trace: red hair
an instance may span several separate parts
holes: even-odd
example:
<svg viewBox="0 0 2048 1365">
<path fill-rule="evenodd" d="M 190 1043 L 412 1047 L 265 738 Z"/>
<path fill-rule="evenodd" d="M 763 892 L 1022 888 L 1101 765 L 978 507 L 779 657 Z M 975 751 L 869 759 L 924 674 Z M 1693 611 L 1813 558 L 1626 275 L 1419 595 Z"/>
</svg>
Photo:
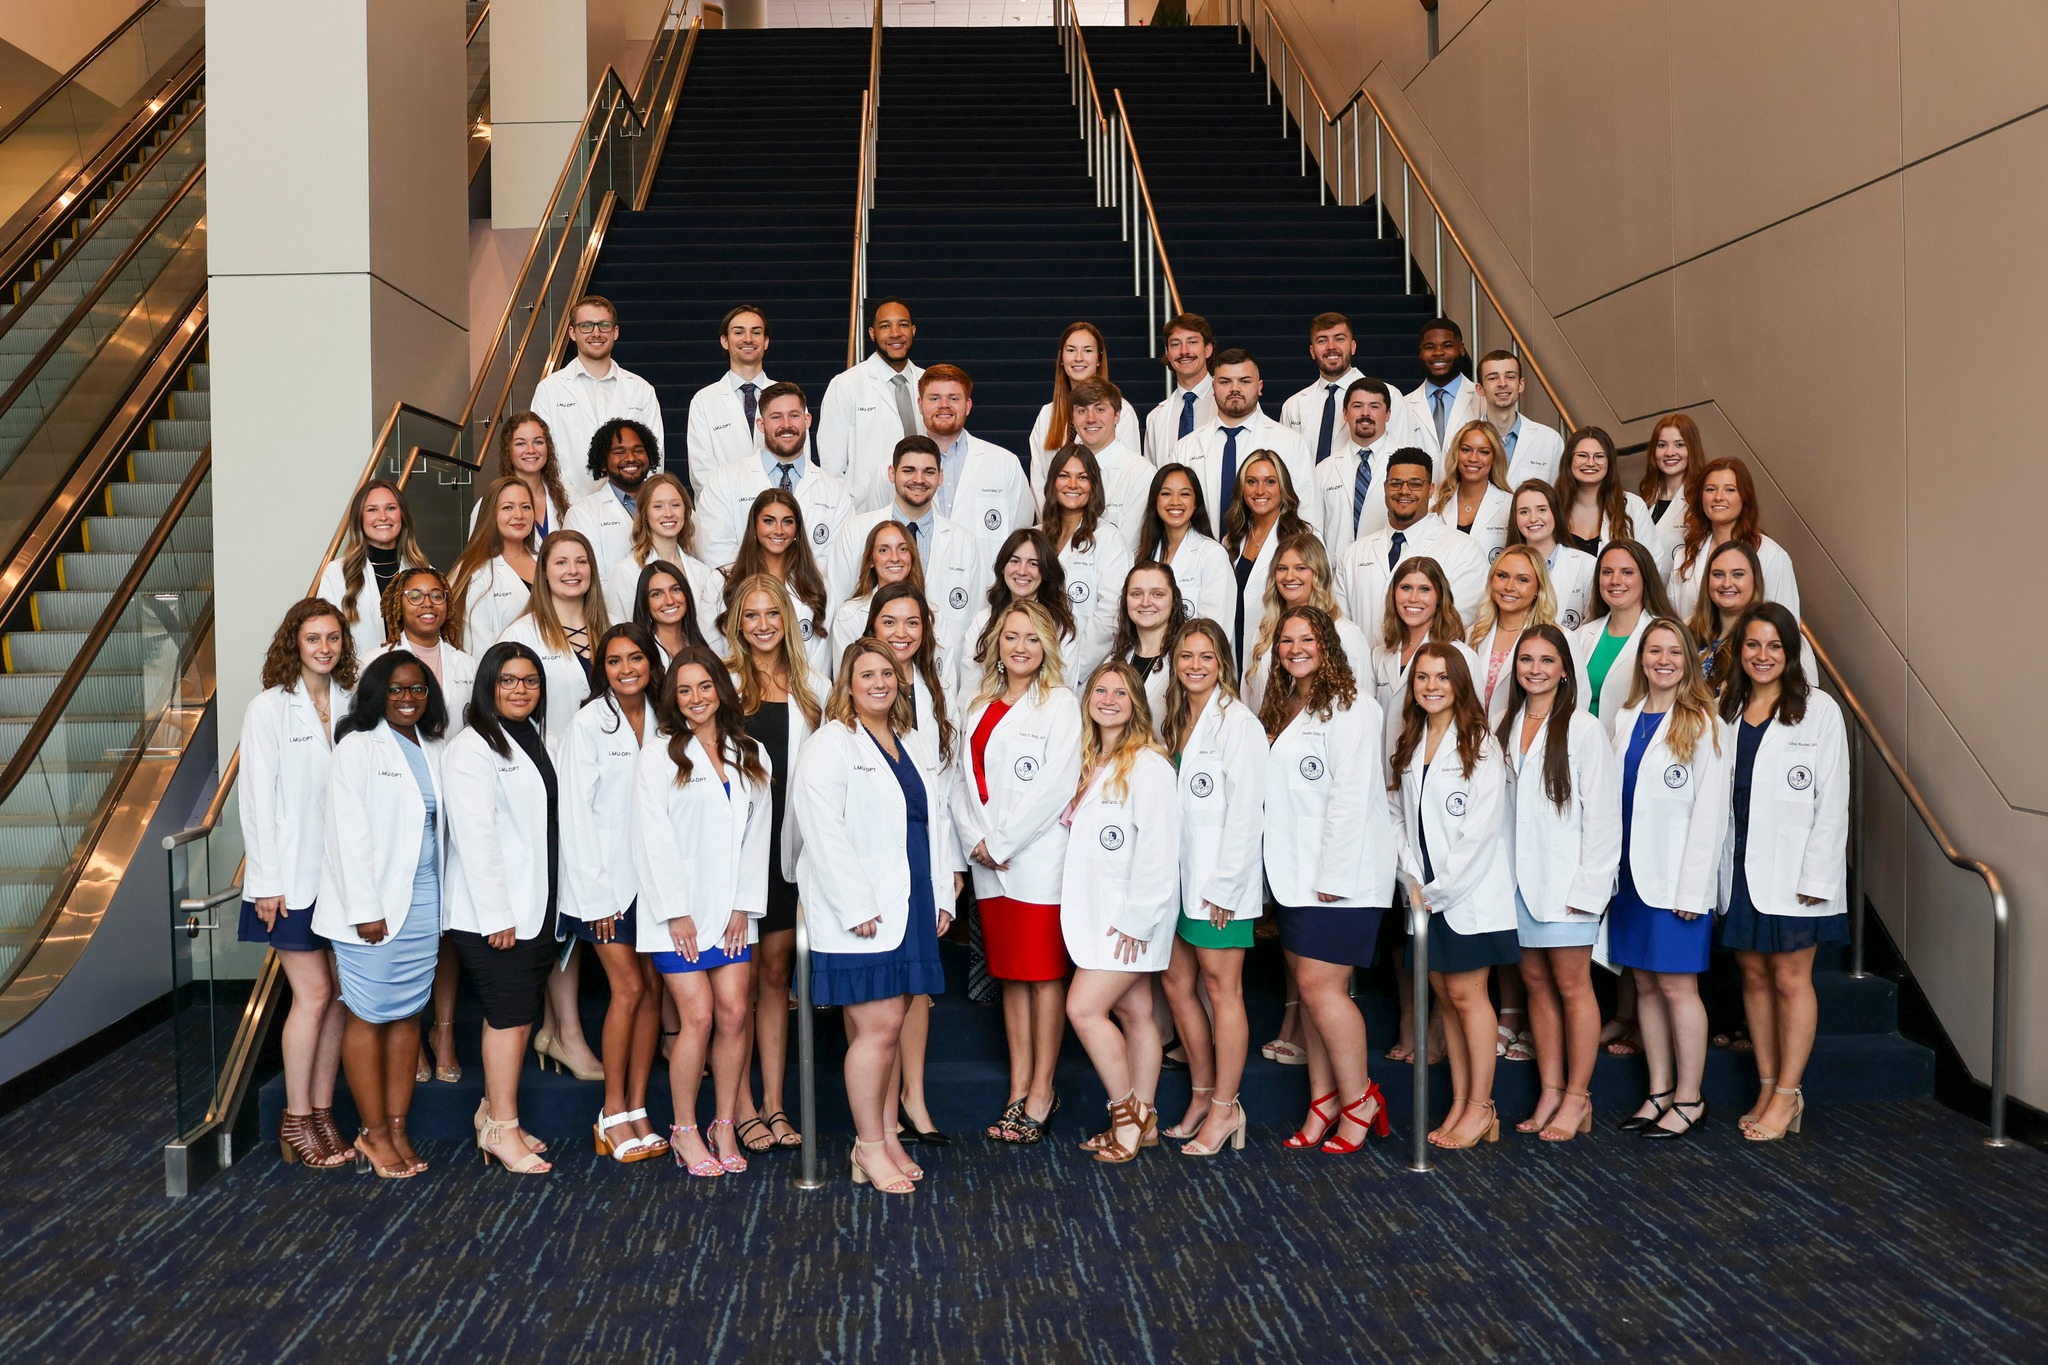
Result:
<svg viewBox="0 0 2048 1365">
<path fill-rule="evenodd" d="M 1759 511 L 1752 477 L 1744 461 L 1736 457 L 1725 457 L 1706 463 L 1689 486 L 1683 547 L 1678 562 L 1678 573 L 1682 579 L 1689 577 L 1694 560 L 1712 536 L 1712 528 L 1703 510 L 1703 493 L 1705 482 L 1715 473 L 1726 471 L 1734 474 L 1742 508 L 1736 519 L 1731 537 L 1754 550 L 1760 548 L 1762 537 Z"/>
</svg>

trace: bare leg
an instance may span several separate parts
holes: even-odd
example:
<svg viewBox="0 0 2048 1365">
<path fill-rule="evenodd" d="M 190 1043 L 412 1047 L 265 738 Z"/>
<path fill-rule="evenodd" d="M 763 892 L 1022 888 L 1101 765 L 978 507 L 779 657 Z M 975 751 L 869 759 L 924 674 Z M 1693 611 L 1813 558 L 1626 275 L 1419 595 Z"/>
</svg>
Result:
<svg viewBox="0 0 2048 1365">
<path fill-rule="evenodd" d="M 710 1055 L 714 1094 L 714 1120 L 721 1120 L 714 1134 L 717 1154 L 721 1159 L 741 1154 L 732 1122 L 745 1083 L 744 1066 L 750 1041 L 748 1024 L 753 981 L 752 961 L 716 968 L 709 972 L 714 1024 Z"/>
<path fill-rule="evenodd" d="M 663 981 L 677 1012 L 679 1026 L 670 1056 L 670 1079 L 675 1125 L 690 1131 L 671 1134 L 671 1146 L 681 1154 L 684 1166 L 693 1166 L 711 1157 L 711 1152 L 697 1123 L 699 1091 L 711 1042 L 714 1018 L 713 988 L 707 971 L 663 973 Z"/>
<path fill-rule="evenodd" d="M 1649 1078 L 1649 1091 L 1652 1096 L 1664 1094 L 1673 1088 L 1674 1060 L 1670 1021 L 1661 992 L 1655 984 L 1655 974 L 1632 968 L 1630 974 L 1636 983 L 1636 1018 Z M 1660 1102 L 1647 1098 L 1636 1113 L 1640 1117 L 1648 1118 L 1657 1114 Z M 1671 1098 L 1667 1095 L 1661 1103 L 1668 1104 Z"/>
<path fill-rule="evenodd" d="M 1030 983 L 1030 1038 L 1031 1064 L 1026 1112 L 1029 1117 L 1043 1121 L 1050 1113 L 1054 1098 L 1054 1076 L 1060 1045 L 1066 1028 L 1064 980 Z"/>
<path fill-rule="evenodd" d="M 1009 1067 L 1009 1098 L 1013 1101 L 1026 1096 L 1029 1091 L 1032 1072 L 1032 1020 L 1033 1016 L 1032 983 L 1004 980 L 1001 984 Z"/>
<path fill-rule="evenodd" d="M 481 1048 L 485 1080 L 487 1113 L 492 1122 L 513 1123 L 517 1118 L 519 1080 L 533 1026 L 527 1025 L 506 1029 L 493 1028 L 487 1021 L 482 1030 Z M 531 1140 L 523 1129 L 514 1129 L 507 1145 L 502 1137 L 499 1146 L 489 1149 L 509 1165 L 518 1165 L 530 1152 Z M 551 1169 L 550 1165 L 543 1163 L 538 1169 Z"/>
<path fill-rule="evenodd" d="M 1698 977 L 1692 973 L 1657 973 L 1656 983 L 1668 1021 L 1674 1061 L 1675 1106 L 1656 1125 L 1678 1132 L 1700 1116 L 1699 1099 L 1708 1045 L 1708 1027 L 1705 1009 L 1698 992 Z"/>
<path fill-rule="evenodd" d="M 1163 1064 L 1162 1040 L 1158 1027 L 1153 978 L 1157 973 L 1142 973 L 1116 1001 L 1113 1014 L 1122 1031 L 1124 1050 L 1130 1073 L 1130 1091 L 1147 1110 L 1156 1111 L 1157 1087 Z"/>
<path fill-rule="evenodd" d="M 919 995 L 908 998 L 899 1040 L 899 1109 L 902 1116 L 921 1131 L 929 1132 L 937 1130 L 927 1107 L 924 1085 L 925 1063 L 929 1033 L 932 1002 L 929 996 Z"/>
<path fill-rule="evenodd" d="M 393 1142 L 386 1105 L 390 1087 L 385 1073 L 388 1051 L 385 1026 L 366 1021 L 349 1012 L 344 1024 L 343 1063 L 362 1129 L 354 1144 L 373 1163 L 388 1170 L 410 1165 Z M 408 1079 L 411 1075 L 412 1057 L 405 1058 L 404 1067 Z M 286 957 L 313 956 L 294 952 Z"/>
<path fill-rule="evenodd" d="M 1471 1064 L 1465 1031 L 1461 1026 L 1446 1028 L 1446 1051 L 1451 1078 L 1451 1101 L 1442 1123 L 1428 1135 L 1432 1142 L 1439 1142 L 1457 1130 L 1469 1109 L 1468 1101 L 1471 1078 Z M 1432 972 L 1430 976 L 1430 989 L 1438 1007 L 1435 1014 L 1443 1018 L 1454 1011 L 1442 974 Z"/>
<path fill-rule="evenodd" d="M 1112 1103 L 1134 1093 L 1133 1067 L 1124 1032 L 1120 1031 L 1112 1014 L 1119 1020 L 1136 1011 L 1125 1010 L 1124 1003 L 1135 987 L 1144 989 L 1142 1008 L 1148 1027 L 1150 1023 L 1149 982 L 1138 974 L 1085 968 L 1076 970 L 1066 1002 L 1068 1016 Z M 1153 1026 L 1153 1045 L 1157 1056 L 1158 1036 Z"/>
<path fill-rule="evenodd" d="M 1563 1099 L 1566 1068 L 1563 1020 L 1557 986 L 1551 975 L 1548 949 L 1523 947 L 1518 976 L 1525 983 L 1523 993 L 1536 1054 L 1541 1090 L 1536 1108 L 1528 1118 L 1515 1126 L 1518 1132 L 1538 1132 L 1551 1122 Z M 1502 968 L 1503 980 L 1510 969 Z"/>
<path fill-rule="evenodd" d="M 1176 935 L 1168 968 L 1160 976 L 1174 1019 L 1176 1033 L 1188 1061 L 1192 1091 L 1189 1108 L 1179 1123 L 1166 1131 L 1168 1136 L 1192 1137 L 1207 1118 L 1216 1084 L 1216 1057 L 1209 1016 L 1202 1003 L 1198 987 L 1200 966 L 1196 948 Z"/>
<path fill-rule="evenodd" d="M 419 1017 L 413 1016 L 381 1026 L 383 1034 L 385 1092 L 383 1106 L 393 1144 L 402 1163 L 424 1170 L 427 1164 L 420 1160 L 405 1131 L 404 1123 L 409 1114 L 416 1083 L 415 1063 L 420 1043 Z"/>
<path fill-rule="evenodd" d="M 853 1158 L 873 1182 L 886 1186 L 907 1182 L 907 1178 L 884 1144 L 894 1128 L 895 1117 L 892 1113 L 896 1055 L 905 1007 L 904 996 L 850 1005 L 845 1010 L 849 1040 L 845 1061 L 845 1083 L 859 1144 Z"/>
<path fill-rule="evenodd" d="M 609 982 L 610 998 L 600 1039 L 605 1072 L 603 1113 L 614 1116 L 644 1107 L 658 1018 L 650 982 L 645 975 L 652 963 L 626 940 L 597 945 L 596 954 Z M 651 1124 L 644 1118 L 607 1130 L 606 1139 L 614 1143 L 651 1133 Z"/>
<path fill-rule="evenodd" d="M 460 959 L 452 941 L 444 937 L 439 948 L 430 1001 L 432 1012 L 431 1048 L 433 1053 L 433 1069 L 438 1073 L 452 1073 L 459 1069 L 454 1033 L 454 1019 L 460 972 Z"/>
<path fill-rule="evenodd" d="M 1440 993 L 1447 1001 L 1447 1012 L 1455 1017 L 1447 1021 L 1447 1043 L 1454 1051 L 1461 1040 L 1465 1054 L 1463 1085 L 1466 1102 L 1460 1121 L 1446 1132 L 1446 1139 L 1463 1143 L 1488 1130 L 1496 1115 L 1490 1103 L 1496 1063 L 1497 1020 L 1487 988 L 1488 970 L 1483 968 L 1467 972 L 1432 974 L 1441 984 Z"/>
<path fill-rule="evenodd" d="M 1591 1111 L 1590 1088 L 1598 1055 L 1598 1040 L 1601 1024 L 1599 1008 L 1591 980 L 1591 946 L 1546 950 L 1547 966 L 1561 1003 L 1563 1020 L 1563 1040 L 1566 1063 L 1565 1083 L 1567 1094 L 1551 1120 L 1552 1128 L 1573 1133 Z"/>
<path fill-rule="evenodd" d="M 1244 1003 L 1241 981 L 1245 950 L 1236 948 L 1196 949 L 1201 983 L 1213 1010 L 1214 1093 L 1209 1111 L 1197 1136 L 1204 1145 L 1216 1145 L 1237 1121 L 1227 1102 L 1237 1099 L 1247 1058 L 1250 1029 Z"/>
<path fill-rule="evenodd" d="M 1353 969 L 1346 965 L 1327 963 L 1296 955 L 1294 959 L 1295 975 L 1304 1014 L 1312 1025 L 1329 1071 L 1338 1108 L 1353 1105 L 1367 1093 L 1370 1082 L 1367 1066 L 1367 1039 L 1364 1019 L 1348 992 Z M 1328 1129 L 1329 1135 L 1350 1142 L 1362 1142 L 1366 1134 L 1354 1118 L 1341 1118 Z M 1312 1114 L 1307 1123 L 1319 1122 Z"/>
<path fill-rule="evenodd" d="M 761 1076 L 761 1113 L 783 1112 L 791 1010 L 787 1007 L 794 963 L 794 929 L 764 934 L 754 948 L 753 1032 L 754 1056 Z M 736 1118 L 752 1117 L 755 1112 L 744 1065 Z"/>
<path fill-rule="evenodd" d="M 547 980 L 547 999 L 550 1009 L 554 1052 L 564 1065 L 587 1071 L 601 1068 L 601 1061 L 586 1039 L 578 1002 L 580 986 L 580 967 L 583 955 L 580 948 L 569 955 L 566 966 L 558 970 L 550 970 Z"/>
<path fill-rule="evenodd" d="M 1816 950 L 1811 947 L 1792 952 L 1768 955 L 1776 1010 L 1777 1089 L 1788 1092 L 1800 1088 L 1817 1029 L 1817 1002 L 1812 982 L 1812 965 Z M 1782 1131 L 1797 1112 L 1798 1097 L 1787 1094 L 1773 1094 L 1757 1123 L 1762 1127 Z"/>
<path fill-rule="evenodd" d="M 342 1035 L 348 1016 L 339 1001 L 332 952 L 323 949 L 315 951 L 281 951 L 278 956 L 292 991 L 292 1003 L 281 1032 L 288 1114 L 304 1117 L 316 1108 L 331 1108 L 342 1051 Z"/>
<path fill-rule="evenodd" d="M 1744 1012 L 1759 1078 L 1772 1078 L 1771 1082 L 1763 1084 L 1754 1103 L 1738 1122 L 1745 1125 L 1758 1120 L 1770 1103 L 1772 1084 L 1782 1084 L 1772 965 L 1769 957 L 1763 953 L 1738 950 L 1734 955 L 1741 975 Z"/>
</svg>

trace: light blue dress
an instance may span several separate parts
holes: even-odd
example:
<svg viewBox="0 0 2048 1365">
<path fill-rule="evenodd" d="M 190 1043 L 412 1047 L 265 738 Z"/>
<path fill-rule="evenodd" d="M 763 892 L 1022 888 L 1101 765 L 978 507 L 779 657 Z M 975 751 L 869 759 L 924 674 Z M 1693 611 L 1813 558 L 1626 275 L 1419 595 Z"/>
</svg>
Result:
<svg viewBox="0 0 2048 1365">
<path fill-rule="evenodd" d="M 359 1019 L 376 1024 L 395 1022 L 421 1013 L 430 999 L 441 934 L 441 893 L 436 832 L 438 807 L 427 759 L 418 745 L 393 731 L 421 792 L 425 807 L 419 856 L 408 914 L 399 933 L 374 946 L 337 940 L 333 945 L 343 1004 Z"/>
</svg>

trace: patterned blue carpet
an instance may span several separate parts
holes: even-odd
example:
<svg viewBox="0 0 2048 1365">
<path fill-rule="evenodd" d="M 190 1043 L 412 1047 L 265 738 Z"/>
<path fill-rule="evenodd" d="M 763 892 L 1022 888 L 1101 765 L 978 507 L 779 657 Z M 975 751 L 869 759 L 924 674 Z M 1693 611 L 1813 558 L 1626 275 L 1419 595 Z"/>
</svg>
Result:
<svg viewBox="0 0 2048 1365">
<path fill-rule="evenodd" d="M 525 1180 L 485 1171 L 455 1142 L 422 1144 L 435 1169 L 408 1184 L 297 1171 L 264 1148 L 182 1203 L 160 1194 L 168 1044 L 159 1030 L 0 1123 L 0 1360 L 717 1362 L 914 1360 L 1161 1361 L 1616 1358 L 1833 1361 L 2042 1360 L 2048 1325 L 2048 1158 L 2028 1149 L 1988 1152 L 1975 1125 L 1927 1101 L 1819 1110 L 1802 1137 L 1769 1148 L 1744 1145 L 1723 1115 L 1693 1144 L 1651 1146 L 1606 1131 L 1556 1148 L 1508 1133 L 1500 1147 L 1445 1155 L 1435 1174 L 1409 1174 L 1394 1143 L 1346 1159 L 1282 1153 L 1266 1129 L 1246 1152 L 1198 1162 L 1161 1149 L 1124 1168 L 1097 1167 L 1072 1148 L 1083 1128 L 1071 1105 L 1045 1148 L 1001 1151 L 976 1138 L 927 1159 L 929 1193 L 894 1199 L 845 1183 L 843 1141 L 832 1141 L 825 1191 L 796 1190 L 794 1157 L 767 1158 L 742 1177 L 693 1182 L 666 1163 L 617 1168 L 594 1157 L 581 1134 L 549 1132 L 563 1164 L 552 1177 Z"/>
</svg>

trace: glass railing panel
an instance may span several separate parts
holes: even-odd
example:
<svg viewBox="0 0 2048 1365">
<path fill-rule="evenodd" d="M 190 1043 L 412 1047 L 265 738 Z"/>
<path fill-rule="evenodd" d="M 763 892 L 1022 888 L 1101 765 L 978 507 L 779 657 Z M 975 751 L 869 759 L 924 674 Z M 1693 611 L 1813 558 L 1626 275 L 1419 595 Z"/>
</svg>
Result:
<svg viewBox="0 0 2048 1365">
<path fill-rule="evenodd" d="M 422 454 L 415 462 L 404 484 L 404 492 L 418 538 L 430 561 L 445 570 L 453 566 L 465 544 L 471 522 L 471 512 L 480 491 L 481 483 L 490 480 L 456 459 Z"/>
</svg>

